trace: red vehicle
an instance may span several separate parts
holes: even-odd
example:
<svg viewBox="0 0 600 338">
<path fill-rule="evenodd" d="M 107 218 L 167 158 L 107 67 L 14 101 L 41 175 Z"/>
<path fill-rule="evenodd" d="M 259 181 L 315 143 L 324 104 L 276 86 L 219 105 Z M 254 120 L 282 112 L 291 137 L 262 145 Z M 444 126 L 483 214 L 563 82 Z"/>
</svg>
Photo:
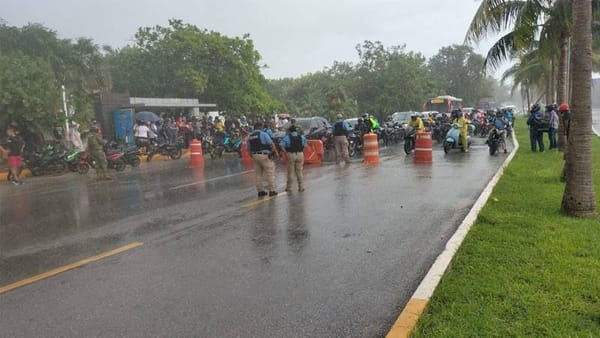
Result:
<svg viewBox="0 0 600 338">
<path fill-rule="evenodd" d="M 458 109 L 462 109 L 462 99 L 447 95 L 430 98 L 423 106 L 423 111 L 436 111 L 440 113 L 445 113 L 449 115 L 452 111 Z"/>
</svg>

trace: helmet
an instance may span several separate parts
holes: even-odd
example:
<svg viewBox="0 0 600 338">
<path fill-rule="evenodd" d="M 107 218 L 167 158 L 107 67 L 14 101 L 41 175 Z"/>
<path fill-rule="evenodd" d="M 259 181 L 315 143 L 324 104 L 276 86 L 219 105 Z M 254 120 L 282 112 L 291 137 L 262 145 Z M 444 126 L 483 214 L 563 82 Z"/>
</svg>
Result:
<svg viewBox="0 0 600 338">
<path fill-rule="evenodd" d="M 451 116 L 456 117 L 460 116 L 460 112 L 461 114 L 460 110 L 456 109 L 454 110 L 452 110 L 451 115 Z"/>
<path fill-rule="evenodd" d="M 411 113 L 411 118 L 415 118 L 418 117 L 418 113 L 416 112 Z"/>
<path fill-rule="evenodd" d="M 570 108 L 568 104 L 566 103 L 562 103 L 559 107 L 559 111 L 562 112 L 566 112 L 570 110 Z"/>
<path fill-rule="evenodd" d="M 342 119 L 343 117 L 344 116 L 340 113 L 339 112 L 336 116 L 337 119 Z"/>
<path fill-rule="evenodd" d="M 550 111 L 554 110 L 555 109 L 554 106 L 556 105 L 552 104 L 548 104 L 550 105 L 546 105 L 545 110 L 549 112 Z"/>
<path fill-rule="evenodd" d="M 531 112 L 536 112 L 541 110 L 541 108 L 539 104 L 535 103 L 531 108 Z"/>
<path fill-rule="evenodd" d="M 362 116 L 363 119 L 367 119 L 369 116 L 369 114 L 368 113 L 364 113 Z"/>
<path fill-rule="evenodd" d="M 496 115 L 499 116 L 503 116 L 503 112 L 499 109 L 496 111 Z"/>
</svg>

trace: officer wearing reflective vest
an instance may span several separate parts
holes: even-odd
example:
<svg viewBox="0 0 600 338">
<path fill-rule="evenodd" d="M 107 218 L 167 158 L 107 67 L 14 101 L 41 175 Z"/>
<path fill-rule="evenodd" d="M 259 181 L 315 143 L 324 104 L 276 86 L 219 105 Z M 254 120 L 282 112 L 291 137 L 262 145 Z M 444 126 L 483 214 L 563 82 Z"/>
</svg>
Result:
<svg viewBox="0 0 600 338">
<path fill-rule="evenodd" d="M 279 144 L 286 154 L 287 166 L 287 176 L 286 191 L 291 193 L 292 187 L 292 183 L 295 175 L 298 185 L 298 191 L 300 192 L 304 191 L 303 182 L 303 174 L 304 156 L 303 152 L 307 142 L 305 137 L 299 134 L 296 126 L 293 125 L 289 127 L 287 136 L 283 137 Z"/>
<path fill-rule="evenodd" d="M 262 122 L 256 122 L 254 126 L 254 131 L 249 135 L 247 143 L 247 148 L 251 154 L 255 164 L 256 184 L 258 195 L 258 197 L 271 196 L 276 196 L 277 194 L 275 187 L 275 166 L 274 159 L 279 158 L 279 155 L 276 147 L 271 138 L 267 133 L 262 130 L 264 126 Z M 268 193 L 264 188 L 264 183 L 265 179 L 267 183 Z"/>
</svg>

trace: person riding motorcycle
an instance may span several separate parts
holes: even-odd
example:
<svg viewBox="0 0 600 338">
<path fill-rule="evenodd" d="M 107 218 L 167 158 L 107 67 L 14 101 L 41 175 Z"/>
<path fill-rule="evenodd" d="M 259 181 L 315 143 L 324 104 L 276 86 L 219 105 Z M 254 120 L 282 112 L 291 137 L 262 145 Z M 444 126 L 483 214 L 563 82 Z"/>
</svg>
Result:
<svg viewBox="0 0 600 338">
<path fill-rule="evenodd" d="M 422 120 L 418 115 L 417 113 L 413 113 L 412 112 L 410 121 L 408 123 L 408 127 L 416 129 L 417 132 L 421 132 L 425 130 L 424 124 Z"/>
<path fill-rule="evenodd" d="M 456 124 L 459 126 L 460 130 L 460 135 L 462 146 L 464 152 L 469 152 L 468 145 L 468 138 L 467 140 L 469 125 L 468 127 L 468 122 L 464 116 L 464 115 L 461 110 L 457 109 L 452 111 L 452 125 Z"/>
<path fill-rule="evenodd" d="M 505 153 L 507 152 L 506 145 L 506 139 L 507 129 L 510 125 L 508 121 L 504 118 L 504 113 L 500 110 L 498 110 L 495 117 L 494 116 L 493 123 L 495 129 L 496 129 L 502 140 L 504 154 Z"/>
</svg>

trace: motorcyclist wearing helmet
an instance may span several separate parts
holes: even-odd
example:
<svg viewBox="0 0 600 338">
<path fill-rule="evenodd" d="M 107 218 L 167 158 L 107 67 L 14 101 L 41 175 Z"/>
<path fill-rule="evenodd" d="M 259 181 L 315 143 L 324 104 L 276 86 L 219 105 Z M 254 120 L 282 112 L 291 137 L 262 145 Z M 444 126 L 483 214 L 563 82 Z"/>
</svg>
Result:
<svg viewBox="0 0 600 338">
<path fill-rule="evenodd" d="M 418 115 L 418 113 L 414 112 L 411 114 L 411 118 L 409 122 L 408 123 L 408 127 L 411 128 L 416 129 L 417 132 L 421 132 L 425 130 L 424 125 L 422 120 Z"/>
<path fill-rule="evenodd" d="M 452 110 L 452 125 L 457 124 L 460 129 L 460 140 L 462 144 L 462 148 L 463 152 L 469 152 L 468 143 L 468 135 L 469 123 L 460 109 Z"/>
<path fill-rule="evenodd" d="M 493 124 L 496 131 L 500 136 L 502 140 L 503 148 L 504 153 L 507 153 L 506 144 L 506 137 L 507 131 L 510 125 L 510 123 L 505 119 L 504 114 L 501 110 L 496 111 L 496 115 L 493 120 Z"/>
<path fill-rule="evenodd" d="M 539 151 L 542 152 L 544 151 L 544 145 L 542 135 L 543 137 L 543 132 L 539 131 L 538 125 L 538 121 L 542 120 L 543 116 L 540 105 L 536 103 L 531 107 L 530 114 L 527 121 L 527 125 L 529 126 L 530 135 L 531 151 L 536 152 L 539 145 Z"/>
<path fill-rule="evenodd" d="M 562 103 L 559 107 L 559 112 L 561 120 L 564 126 L 564 132 L 566 136 L 566 137 L 568 141 L 570 129 L 570 123 L 571 117 L 570 108 L 568 104 L 566 103 Z"/>
<path fill-rule="evenodd" d="M 365 133 L 371 133 L 374 129 L 374 127 L 371 119 L 369 113 L 365 112 L 362 116 L 362 118 L 366 126 L 365 129 Z"/>
</svg>

